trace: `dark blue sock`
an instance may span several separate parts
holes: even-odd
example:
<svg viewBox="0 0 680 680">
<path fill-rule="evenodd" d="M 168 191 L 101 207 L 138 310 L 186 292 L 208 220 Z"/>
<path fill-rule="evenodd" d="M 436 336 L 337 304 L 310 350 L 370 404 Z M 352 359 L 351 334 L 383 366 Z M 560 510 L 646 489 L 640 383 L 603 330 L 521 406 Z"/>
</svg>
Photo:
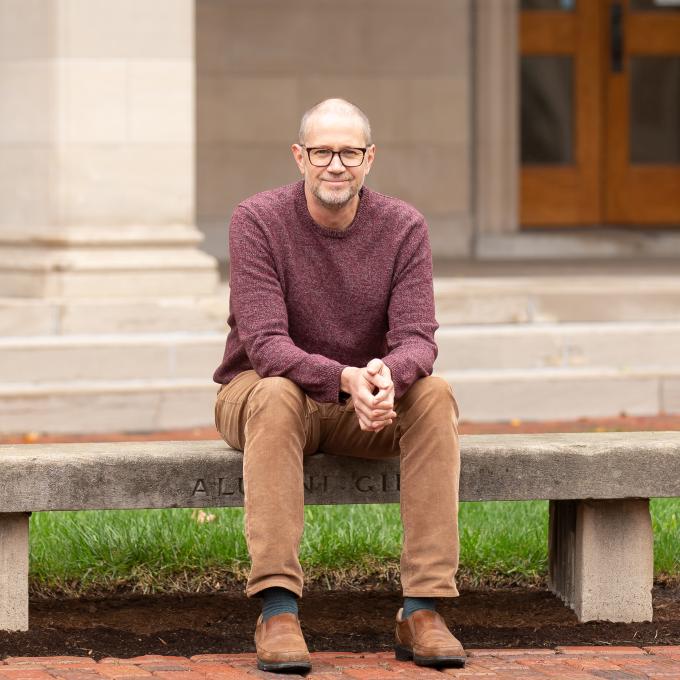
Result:
<svg viewBox="0 0 680 680">
<path fill-rule="evenodd" d="M 425 609 L 433 611 L 436 611 L 436 598 L 430 597 L 405 597 L 404 600 L 402 619 L 406 619 L 414 612 L 421 609 Z"/>
<path fill-rule="evenodd" d="M 263 622 L 275 615 L 287 612 L 297 615 L 298 611 L 297 603 L 295 594 L 283 587 L 272 587 L 261 590 Z"/>
</svg>

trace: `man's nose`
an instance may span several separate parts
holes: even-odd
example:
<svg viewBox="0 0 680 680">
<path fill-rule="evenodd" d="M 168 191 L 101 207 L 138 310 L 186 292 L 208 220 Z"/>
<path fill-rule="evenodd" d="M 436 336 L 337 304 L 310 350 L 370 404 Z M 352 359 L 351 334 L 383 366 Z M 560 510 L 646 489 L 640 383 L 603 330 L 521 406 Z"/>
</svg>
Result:
<svg viewBox="0 0 680 680">
<path fill-rule="evenodd" d="M 340 159 L 339 154 L 334 154 L 331 162 L 327 169 L 333 172 L 344 172 L 345 168 Z"/>
</svg>

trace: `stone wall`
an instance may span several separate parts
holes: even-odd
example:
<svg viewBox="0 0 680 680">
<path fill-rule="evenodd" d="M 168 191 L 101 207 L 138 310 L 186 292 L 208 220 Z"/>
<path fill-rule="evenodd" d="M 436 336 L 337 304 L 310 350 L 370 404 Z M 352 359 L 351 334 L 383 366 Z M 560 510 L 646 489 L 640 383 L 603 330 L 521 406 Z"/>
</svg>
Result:
<svg viewBox="0 0 680 680">
<path fill-rule="evenodd" d="M 0 0 L 0 297 L 54 298 L 213 295 L 217 280 L 216 261 L 194 247 L 202 236 L 195 226 L 195 135 L 194 0 Z"/>
<path fill-rule="evenodd" d="M 319 100 L 332 96 L 344 97 L 358 104 L 371 118 L 378 157 L 367 183 L 373 188 L 403 198 L 418 207 L 428 218 L 435 257 L 467 256 L 470 249 L 470 107 L 470 14 L 468 0 L 351 0 L 341 3 L 319 0 L 196 0 L 197 122 L 197 222 L 206 236 L 205 249 L 222 260 L 226 257 L 228 220 L 236 203 L 252 193 L 296 180 L 299 176 L 288 147 L 296 138 L 301 113 Z"/>
</svg>

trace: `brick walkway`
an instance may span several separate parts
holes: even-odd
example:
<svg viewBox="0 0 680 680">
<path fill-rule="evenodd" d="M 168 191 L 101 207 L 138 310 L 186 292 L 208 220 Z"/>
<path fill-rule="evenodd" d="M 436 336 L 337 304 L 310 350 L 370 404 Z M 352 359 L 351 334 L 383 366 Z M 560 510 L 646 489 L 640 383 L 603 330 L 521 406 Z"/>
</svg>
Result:
<svg viewBox="0 0 680 680">
<path fill-rule="evenodd" d="M 526 421 L 516 420 L 505 422 L 490 422 L 474 423 L 460 421 L 460 434 L 542 433 L 557 432 L 633 431 L 649 431 L 680 430 L 680 413 L 645 417 L 625 416 L 606 418 L 585 418 L 568 421 Z M 147 441 L 152 440 L 212 440 L 220 438 L 214 427 L 204 427 L 170 431 L 139 433 L 126 433 L 116 432 L 92 434 L 61 434 L 34 432 L 9 435 L 0 433 L 0 444 L 67 442 Z"/>
<path fill-rule="evenodd" d="M 449 669 L 443 672 L 417 668 L 412 663 L 396 662 L 392 653 L 361 654 L 326 652 L 312 654 L 313 668 L 306 680 L 380 680 L 444 678 L 448 677 L 511 680 L 536 680 L 548 678 L 564 680 L 591 680 L 680 679 L 680 646 L 652 647 L 599 647 L 558 647 L 554 649 L 512 650 L 470 650 L 466 669 Z M 233 680 L 253 678 L 300 678 L 300 675 L 264 673 L 256 669 L 254 654 L 209 654 L 188 658 L 151 655 L 127 659 L 106 658 L 98 662 L 86 657 L 11 657 L 0 663 L 0 680 L 141 680 L 145 678 L 161 680 Z"/>
</svg>

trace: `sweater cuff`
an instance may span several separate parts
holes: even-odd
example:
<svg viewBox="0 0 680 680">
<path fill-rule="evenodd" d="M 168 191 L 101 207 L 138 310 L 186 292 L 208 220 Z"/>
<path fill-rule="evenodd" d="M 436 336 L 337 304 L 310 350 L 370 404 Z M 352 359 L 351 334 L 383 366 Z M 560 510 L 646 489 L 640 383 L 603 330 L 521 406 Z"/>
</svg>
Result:
<svg viewBox="0 0 680 680">
<path fill-rule="evenodd" d="M 402 397 L 411 386 L 403 380 L 404 371 L 402 366 L 397 357 L 391 356 L 388 355 L 382 359 L 383 363 L 390 369 L 392 379 L 395 389 L 395 401 Z"/>
<path fill-rule="evenodd" d="M 346 365 L 334 363 L 329 365 L 325 368 L 324 385 L 323 393 L 319 395 L 319 403 L 341 403 L 340 397 L 341 393 L 341 374 Z"/>
</svg>

